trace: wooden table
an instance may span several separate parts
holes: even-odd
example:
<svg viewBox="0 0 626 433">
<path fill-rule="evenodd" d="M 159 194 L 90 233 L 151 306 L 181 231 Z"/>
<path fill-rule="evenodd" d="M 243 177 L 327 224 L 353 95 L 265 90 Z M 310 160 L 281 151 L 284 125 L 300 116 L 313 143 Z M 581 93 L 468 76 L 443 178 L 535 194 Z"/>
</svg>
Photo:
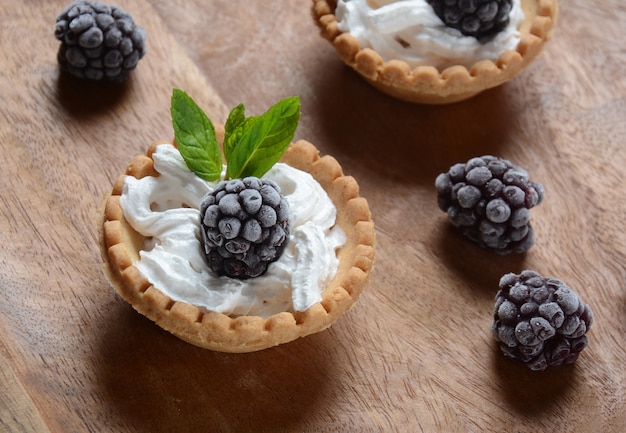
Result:
<svg viewBox="0 0 626 433">
<path fill-rule="evenodd" d="M 262 2 L 225 0 L 162 2 L 118 0 L 148 32 L 148 53 L 124 87 L 87 85 L 58 73 L 54 20 L 66 2 L 0 0 L 0 132 L 2 188 L 0 194 L 0 430 L 12 432 L 240 432 L 244 431 L 369 432 L 536 432 L 540 431 L 621 432 L 626 424 L 626 236 L 623 225 L 626 212 L 626 81 L 625 8 L 621 0 L 570 0 L 562 2 L 559 24 L 552 42 L 538 61 L 510 83 L 464 102 L 447 106 L 422 106 L 399 102 L 376 91 L 342 63 L 312 23 L 309 0 Z M 188 91 L 216 122 L 223 122 L 229 109 L 243 100 L 250 114 L 259 114 L 283 96 L 301 95 L 303 115 L 295 138 L 305 138 L 341 162 L 345 172 L 356 177 L 371 207 L 377 230 L 377 262 L 371 282 L 355 307 L 329 330 L 286 345 L 257 353 L 233 355 L 200 350 L 175 338 L 135 312 L 113 292 L 102 275 L 96 228 L 98 202 L 132 156 L 143 152 L 153 140 L 173 137 L 168 102 L 174 86 Z M 478 248 L 457 236 L 436 204 L 434 177 L 452 164 L 483 154 L 495 154 L 525 166 L 546 188 L 546 200 L 531 212 L 538 242 L 528 254 L 499 257 Z M 494 296 L 500 275 L 527 269 L 563 279 L 579 293 L 596 313 L 589 346 L 574 365 L 537 374 L 501 355 L 490 334 Z"/>
</svg>

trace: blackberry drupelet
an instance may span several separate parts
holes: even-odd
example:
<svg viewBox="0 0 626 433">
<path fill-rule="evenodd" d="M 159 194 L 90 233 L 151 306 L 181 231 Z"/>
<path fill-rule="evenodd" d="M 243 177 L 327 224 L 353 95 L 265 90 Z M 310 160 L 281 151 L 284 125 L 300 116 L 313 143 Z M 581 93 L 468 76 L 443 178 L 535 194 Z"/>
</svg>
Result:
<svg viewBox="0 0 626 433">
<path fill-rule="evenodd" d="M 512 0 L 427 0 L 439 18 L 448 26 L 456 29 L 466 36 L 472 36 L 480 40 L 494 35 L 502 30 L 508 25 L 510 12 L 512 8 Z"/>
<path fill-rule="evenodd" d="M 143 29 L 135 25 L 132 16 L 118 7 L 106 5 L 102 3 L 83 1 L 78 0 L 68 6 L 57 18 L 55 30 L 55 37 L 61 41 L 57 57 L 59 63 L 62 69 L 77 77 L 92 80 L 108 80 L 118 82 L 124 82 L 146 52 L 145 40 L 146 34 Z"/>
<path fill-rule="evenodd" d="M 205 195 L 200 207 L 200 221 L 205 253 L 209 267 L 219 275 L 242 279 L 252 278 L 264 274 L 270 263 L 278 260 L 283 252 L 289 237 L 289 206 L 286 200 L 280 193 L 280 188 L 273 181 L 251 177 L 220 182 L 213 191 Z"/>
<path fill-rule="evenodd" d="M 460 229 L 464 235 L 481 246 L 499 254 L 507 254 L 513 252 L 521 253 L 527 251 L 534 243 L 534 231 L 530 223 L 530 209 L 542 201 L 544 194 L 544 188 L 540 183 L 530 182 L 527 171 L 506 160 L 488 155 L 471 159 L 465 163 L 454 164 L 447 173 L 442 173 L 436 178 L 435 185 L 438 195 L 438 202 L 440 209 L 447 213 L 452 224 Z"/>
<path fill-rule="evenodd" d="M 553 278 L 544 278 L 534 271 L 526 270 L 519 275 L 511 273 L 503 276 L 500 281 L 494 311 L 493 334 L 505 356 L 524 362 L 531 370 L 542 371 L 549 367 L 573 363 L 588 343 L 586 334 L 593 322 L 593 314 L 588 305 L 584 303 L 574 291 L 560 280 Z"/>
</svg>

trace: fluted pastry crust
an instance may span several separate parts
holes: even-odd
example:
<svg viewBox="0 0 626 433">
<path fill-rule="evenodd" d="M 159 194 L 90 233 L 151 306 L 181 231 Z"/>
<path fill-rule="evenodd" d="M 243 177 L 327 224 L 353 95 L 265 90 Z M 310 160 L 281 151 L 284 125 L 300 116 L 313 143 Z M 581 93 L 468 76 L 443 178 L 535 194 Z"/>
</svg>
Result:
<svg viewBox="0 0 626 433">
<path fill-rule="evenodd" d="M 313 0 L 312 14 L 315 22 L 320 29 L 320 34 L 334 46 L 339 57 L 362 76 L 373 86 L 383 92 L 400 99 L 411 102 L 433 104 L 443 104 L 461 101 L 471 97 L 485 90 L 499 85 L 509 80 L 530 65 L 542 51 L 545 45 L 551 38 L 555 27 L 558 14 L 558 0 L 521 0 L 525 18 L 520 27 L 521 39 L 515 50 L 508 50 L 501 54 L 497 60 L 480 60 L 469 69 L 463 66 L 452 66 L 441 71 L 432 66 L 419 66 L 413 69 L 403 60 L 384 61 L 377 52 L 369 48 L 362 48 L 355 37 L 338 29 L 338 22 L 334 14 L 337 4 L 337 0 Z"/>
<path fill-rule="evenodd" d="M 154 168 L 151 156 L 158 142 L 154 143 L 145 154 L 137 156 L 131 160 L 124 174 L 117 179 L 111 192 L 104 200 L 101 213 L 100 240 L 105 274 L 118 293 L 139 312 L 181 339 L 200 347 L 223 352 L 248 352 L 260 350 L 291 341 L 326 329 L 354 304 L 367 283 L 373 266 L 375 233 L 370 211 L 366 200 L 359 196 L 359 187 L 354 178 L 344 175 L 338 162 L 330 156 L 320 157 L 317 149 L 309 142 L 301 140 L 291 144 L 280 161 L 311 174 L 326 191 L 337 208 L 337 224 L 346 232 L 347 242 L 338 252 L 339 266 L 335 277 L 322 294 L 322 300 L 303 312 L 283 312 L 266 319 L 256 316 L 231 317 L 217 312 L 204 312 L 194 306 L 184 302 L 174 301 L 149 283 L 133 264 L 139 257 L 139 251 L 146 240 L 125 221 L 120 203 L 120 197 L 125 176 L 141 177 L 158 175 Z"/>
</svg>

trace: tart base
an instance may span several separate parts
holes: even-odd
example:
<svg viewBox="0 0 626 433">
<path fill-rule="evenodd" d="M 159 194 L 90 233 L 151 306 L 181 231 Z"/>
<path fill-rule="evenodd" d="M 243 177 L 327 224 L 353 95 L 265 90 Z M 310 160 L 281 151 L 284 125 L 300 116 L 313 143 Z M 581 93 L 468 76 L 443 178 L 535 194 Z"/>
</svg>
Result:
<svg viewBox="0 0 626 433">
<path fill-rule="evenodd" d="M 320 29 L 320 34 L 334 46 L 338 56 L 374 87 L 386 94 L 405 101 L 426 104 L 446 104 L 461 101 L 472 97 L 485 90 L 498 86 L 509 80 L 529 66 L 543 50 L 545 45 L 551 38 L 556 24 L 558 13 L 558 0 L 522 0 L 522 8 L 526 17 L 520 27 L 521 39 L 515 50 L 508 50 L 501 54 L 496 61 L 483 60 L 476 63 L 469 69 L 463 66 L 452 66 L 441 71 L 432 66 L 419 66 L 413 69 L 405 61 L 399 60 L 384 61 L 375 50 L 361 47 L 357 39 L 350 34 L 339 31 L 337 19 L 334 14 L 337 4 L 337 0 L 313 0 L 312 13 L 314 21 Z"/>
<path fill-rule="evenodd" d="M 291 144 L 280 161 L 311 174 L 323 187 L 337 208 L 337 224 L 346 232 L 347 242 L 338 252 L 339 264 L 336 275 L 322 295 L 322 300 L 303 312 L 283 312 L 266 319 L 256 316 L 231 317 L 217 312 L 204 312 L 191 304 L 173 300 L 149 283 L 133 264 L 139 257 L 139 251 L 146 240 L 130 226 L 125 219 L 120 204 L 120 197 L 125 176 L 140 178 L 146 176 L 157 176 L 151 156 L 156 146 L 165 142 L 155 142 L 144 155 L 137 156 L 131 160 L 124 174 L 117 179 L 111 192 L 104 198 L 100 212 L 99 236 L 104 272 L 110 283 L 124 300 L 132 305 L 134 309 L 179 338 L 199 347 L 217 351 L 238 353 L 257 351 L 288 342 L 325 329 L 332 325 L 339 317 L 353 306 L 368 281 L 373 266 L 375 233 L 370 211 L 366 200 L 359 196 L 359 188 L 354 178 L 344 175 L 338 162 L 330 156 L 320 157 L 318 151 L 311 143 L 301 140 Z"/>
</svg>

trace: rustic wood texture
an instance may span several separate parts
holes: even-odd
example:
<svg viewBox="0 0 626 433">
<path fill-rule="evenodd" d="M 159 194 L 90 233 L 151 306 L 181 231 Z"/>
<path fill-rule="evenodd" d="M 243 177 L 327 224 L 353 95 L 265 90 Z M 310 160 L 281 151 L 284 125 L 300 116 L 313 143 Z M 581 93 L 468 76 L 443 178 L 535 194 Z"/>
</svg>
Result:
<svg viewBox="0 0 626 433">
<path fill-rule="evenodd" d="M 66 2 L 0 0 L 0 97 L 0 168 L 3 182 L 0 201 L 0 430 L 23 432 L 249 431 L 366 432 L 623 431 L 626 421 L 626 235 L 624 231 L 626 150 L 626 47 L 623 36 L 626 9 L 620 0 L 572 0 L 561 2 L 559 23 L 553 39 L 537 62 L 513 81 L 460 104 L 436 107 L 407 104 L 378 93 L 339 60 L 312 22 L 309 1 L 258 2 L 226 0 L 159 2 L 118 0 L 148 32 L 148 53 L 124 87 L 88 85 L 59 74 L 55 58 L 58 44 L 53 35 L 54 20 Z M 199 349 L 176 339 L 134 311 L 110 289 L 101 270 L 95 225 L 98 202 L 132 156 L 143 152 L 153 140 L 172 137 L 168 103 L 173 86 L 190 92 L 215 121 L 224 122 L 227 109 L 243 101 L 254 115 L 286 95 L 302 96 L 302 118 L 295 138 L 305 138 L 340 161 L 346 173 L 355 176 L 371 206 L 377 230 L 377 262 L 371 282 L 355 307 L 327 331 L 276 348 L 252 354 L 222 354 Z M 505 157 L 531 170 L 531 179 L 544 183 L 547 199 L 531 212 L 538 242 L 527 255 L 497 257 L 464 241 L 451 228 L 435 203 L 434 177 L 454 163 L 487 153 Z M 528 268 L 566 281 L 590 304 L 596 316 L 588 347 L 575 365 L 536 374 L 501 355 L 490 334 L 493 299 L 500 275 Z"/>
</svg>

